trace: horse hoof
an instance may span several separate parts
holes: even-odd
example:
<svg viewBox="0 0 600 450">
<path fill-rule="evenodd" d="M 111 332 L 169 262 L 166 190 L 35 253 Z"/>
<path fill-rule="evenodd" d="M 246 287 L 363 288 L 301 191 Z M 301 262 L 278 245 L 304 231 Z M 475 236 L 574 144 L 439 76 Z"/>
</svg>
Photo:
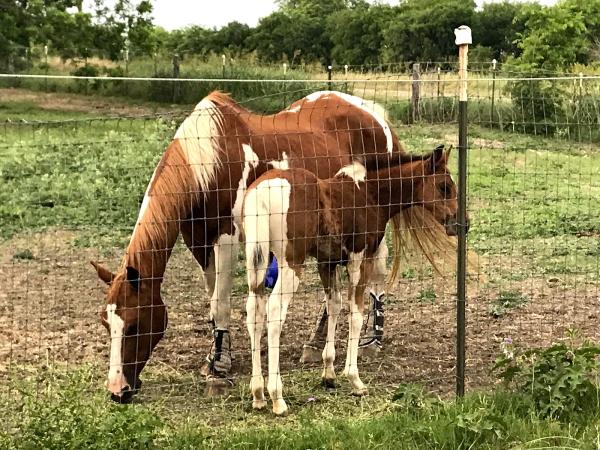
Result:
<svg viewBox="0 0 600 450">
<path fill-rule="evenodd" d="M 200 374 L 205 377 L 208 377 L 210 374 L 211 369 L 210 364 L 211 363 L 205 362 L 200 369 Z"/>
<path fill-rule="evenodd" d="M 322 352 L 313 346 L 305 345 L 303 351 L 301 358 L 299 362 L 304 364 L 322 362 Z"/>
<path fill-rule="evenodd" d="M 233 381 L 226 378 L 216 377 L 208 377 L 206 381 L 205 394 L 206 397 L 217 397 L 225 395 L 233 386 Z"/>
<path fill-rule="evenodd" d="M 253 400 L 252 407 L 253 409 L 257 410 L 261 410 L 265 408 L 267 403 L 266 402 L 265 400 Z"/>
<path fill-rule="evenodd" d="M 356 388 L 352 390 L 352 395 L 355 396 L 360 397 L 368 395 L 368 389 L 365 387 L 361 388 Z"/>
<path fill-rule="evenodd" d="M 274 402 L 273 407 L 273 411 L 275 415 L 282 417 L 287 415 L 289 410 L 284 400 L 279 400 Z"/>
<path fill-rule="evenodd" d="M 335 379 L 323 378 L 322 379 L 322 386 L 326 389 L 334 389 L 336 388 Z"/>
</svg>

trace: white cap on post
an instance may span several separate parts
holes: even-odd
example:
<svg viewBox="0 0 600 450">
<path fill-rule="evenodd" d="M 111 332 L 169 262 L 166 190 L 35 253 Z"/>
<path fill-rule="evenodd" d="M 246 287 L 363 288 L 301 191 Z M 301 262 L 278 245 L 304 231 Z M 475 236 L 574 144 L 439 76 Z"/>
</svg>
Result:
<svg viewBox="0 0 600 450">
<path fill-rule="evenodd" d="M 472 44 L 472 40 L 471 31 L 470 27 L 466 26 L 467 25 L 462 25 L 454 30 L 455 38 L 455 44 L 458 46 Z"/>
</svg>

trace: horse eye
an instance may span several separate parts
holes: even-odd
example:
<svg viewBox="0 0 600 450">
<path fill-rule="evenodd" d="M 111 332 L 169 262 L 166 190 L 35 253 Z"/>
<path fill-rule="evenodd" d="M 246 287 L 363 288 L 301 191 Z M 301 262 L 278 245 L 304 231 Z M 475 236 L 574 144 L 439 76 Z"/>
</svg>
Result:
<svg viewBox="0 0 600 450">
<path fill-rule="evenodd" d="M 446 183 L 442 183 L 444 184 L 439 185 L 439 189 L 442 194 L 446 197 L 450 195 L 452 190 L 450 185 Z"/>
<path fill-rule="evenodd" d="M 137 334 L 137 324 L 132 324 L 127 327 L 125 335 L 128 336 L 132 336 Z"/>
</svg>

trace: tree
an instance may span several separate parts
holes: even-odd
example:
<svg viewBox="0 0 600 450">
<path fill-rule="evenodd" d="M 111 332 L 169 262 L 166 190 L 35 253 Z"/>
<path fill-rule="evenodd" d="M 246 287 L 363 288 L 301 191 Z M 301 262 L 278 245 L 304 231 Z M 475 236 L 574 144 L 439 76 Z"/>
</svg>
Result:
<svg viewBox="0 0 600 450">
<path fill-rule="evenodd" d="M 516 42 L 518 32 L 522 31 L 520 24 L 515 23 L 515 19 L 519 16 L 521 10 L 527 6 L 517 3 L 512 3 L 506 0 L 500 3 L 485 3 L 480 11 L 476 13 L 473 30 L 473 42 L 478 45 L 491 48 L 493 58 L 500 59 L 505 55 L 511 55 L 516 56 L 519 52 Z"/>
<path fill-rule="evenodd" d="M 246 41 L 251 34 L 251 30 L 249 26 L 236 21 L 234 21 L 229 23 L 220 29 L 212 33 L 212 38 L 210 44 L 211 50 L 217 53 L 227 52 L 238 56 L 246 50 Z"/>
<path fill-rule="evenodd" d="M 388 6 L 378 5 L 370 7 L 366 6 L 343 10 L 332 14 L 327 20 L 327 31 L 332 44 L 332 58 L 336 63 L 356 65 L 367 64 L 375 64 L 380 62 L 384 38 L 383 31 L 387 26 L 392 8 Z"/>
<path fill-rule="evenodd" d="M 585 62 L 587 52 L 586 28 L 582 12 L 575 12 L 559 4 L 553 7 L 542 7 L 538 5 L 528 5 L 521 13 L 525 23 L 525 31 L 518 34 L 517 43 L 522 52 L 518 59 L 520 65 L 533 69 L 546 69 L 555 70 L 567 67 L 577 62 Z"/>
<path fill-rule="evenodd" d="M 460 25 L 467 25 L 472 26 L 475 13 L 475 2 L 471 0 L 406 0 L 396 9 L 393 20 L 384 32 L 385 57 L 389 62 L 404 61 L 429 60 L 435 61 L 456 55 L 453 30 Z"/>
</svg>

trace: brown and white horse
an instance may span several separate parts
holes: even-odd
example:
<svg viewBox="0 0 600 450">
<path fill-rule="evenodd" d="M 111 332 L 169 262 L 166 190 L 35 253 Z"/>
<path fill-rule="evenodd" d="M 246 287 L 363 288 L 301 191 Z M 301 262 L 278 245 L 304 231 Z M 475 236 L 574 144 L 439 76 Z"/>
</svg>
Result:
<svg viewBox="0 0 600 450">
<path fill-rule="evenodd" d="M 238 104 L 225 94 L 215 91 L 202 100 L 180 126 L 156 168 L 145 194 L 133 233 L 119 269 L 114 274 L 97 263 L 93 263 L 100 278 L 109 285 L 106 306 L 100 317 L 111 336 L 108 387 L 115 401 L 128 401 L 140 384 L 139 375 L 167 327 L 167 309 L 161 297 L 161 286 L 166 266 L 179 233 L 204 272 L 206 290 L 211 299 L 210 316 L 214 328 L 209 377 L 226 377 L 231 365 L 229 340 L 230 300 L 233 267 L 237 259 L 237 247 L 240 236 L 242 203 L 247 186 L 268 169 L 302 168 L 321 178 L 331 177 L 342 167 L 355 161 L 369 165 L 404 152 L 395 134 L 383 117 L 382 108 L 371 102 L 343 93 L 326 91 L 314 93 L 292 104 L 288 109 L 273 115 L 254 114 Z"/>
<path fill-rule="evenodd" d="M 381 257 L 378 253 L 384 242 L 386 225 L 391 218 L 409 207 L 418 205 L 429 211 L 438 223 L 445 226 L 447 235 L 454 235 L 458 203 L 455 185 L 447 169 L 448 152 L 439 146 L 427 159 L 369 171 L 358 162 L 342 168 L 335 177 L 324 180 L 304 169 L 271 170 L 259 177 L 248 189 L 243 206 L 243 226 L 245 237 L 247 274 L 249 290 L 247 305 L 247 324 L 251 342 L 252 368 L 251 388 L 254 409 L 266 406 L 264 394 L 264 381 L 261 370 L 260 343 L 266 315 L 268 334 L 268 389 L 275 414 L 285 414 L 287 406 L 282 396 L 282 382 L 279 370 L 280 335 L 290 301 L 298 287 L 305 260 L 309 256 L 316 257 L 319 273 L 325 290 L 328 314 L 328 330 L 323 356 L 324 367 L 322 378 L 325 385 L 334 385 L 335 331 L 341 304 L 341 293 L 336 271 L 337 265 L 347 265 L 349 282 L 348 299 L 350 306 L 348 348 L 344 373 L 350 380 L 354 394 L 363 395 L 368 391 L 359 377 L 357 363 L 359 334 L 363 322 L 364 292 L 373 274 L 380 276 Z M 268 299 L 263 284 L 269 252 L 273 252 L 279 264 L 280 275 Z"/>
</svg>

